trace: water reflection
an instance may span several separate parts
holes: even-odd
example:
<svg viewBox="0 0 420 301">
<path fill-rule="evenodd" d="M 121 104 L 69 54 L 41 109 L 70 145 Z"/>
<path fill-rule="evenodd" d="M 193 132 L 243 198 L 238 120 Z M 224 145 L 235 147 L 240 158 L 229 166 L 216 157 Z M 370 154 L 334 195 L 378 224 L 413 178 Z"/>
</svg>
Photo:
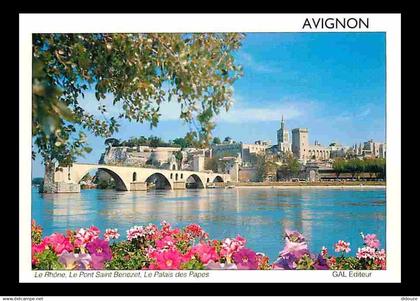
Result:
<svg viewBox="0 0 420 301">
<path fill-rule="evenodd" d="M 377 233 L 383 243 L 385 238 L 385 189 L 363 190 L 291 189 L 286 190 L 270 189 L 199 189 L 179 191 L 159 190 L 151 192 L 120 192 L 108 190 L 85 190 L 78 194 L 64 194 L 40 195 L 34 189 L 33 194 L 32 216 L 44 227 L 46 233 L 95 225 L 103 229 L 111 227 L 119 229 L 122 234 L 130 227 L 136 224 L 160 223 L 163 219 L 179 227 L 191 223 L 199 223 L 215 238 L 231 237 L 240 234 L 247 238 L 250 247 L 266 253 L 271 257 L 275 257 L 283 245 L 282 236 L 285 229 L 295 229 L 301 231 L 308 239 L 313 250 L 319 250 L 324 245 L 330 248 L 339 239 L 350 241 L 354 252 L 360 241 L 359 233 Z"/>
</svg>

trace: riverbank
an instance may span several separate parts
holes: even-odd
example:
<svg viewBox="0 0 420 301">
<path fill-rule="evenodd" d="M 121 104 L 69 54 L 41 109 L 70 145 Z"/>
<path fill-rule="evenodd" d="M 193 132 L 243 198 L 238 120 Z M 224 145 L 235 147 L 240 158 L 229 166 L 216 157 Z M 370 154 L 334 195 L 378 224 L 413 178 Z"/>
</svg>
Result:
<svg viewBox="0 0 420 301">
<path fill-rule="evenodd" d="M 242 182 L 235 184 L 235 188 L 274 188 L 281 189 L 304 188 L 314 188 L 337 189 L 352 188 L 385 189 L 386 187 L 386 182 L 260 182 Z"/>
</svg>

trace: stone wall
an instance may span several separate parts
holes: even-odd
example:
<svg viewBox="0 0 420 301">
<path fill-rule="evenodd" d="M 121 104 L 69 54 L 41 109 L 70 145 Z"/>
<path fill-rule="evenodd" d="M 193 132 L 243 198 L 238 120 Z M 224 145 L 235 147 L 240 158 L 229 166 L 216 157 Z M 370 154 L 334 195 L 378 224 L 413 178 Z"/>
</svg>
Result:
<svg viewBox="0 0 420 301">
<path fill-rule="evenodd" d="M 254 167 L 250 168 L 240 168 L 239 171 L 239 181 L 242 182 L 253 182 L 257 181 L 257 169 Z"/>
</svg>

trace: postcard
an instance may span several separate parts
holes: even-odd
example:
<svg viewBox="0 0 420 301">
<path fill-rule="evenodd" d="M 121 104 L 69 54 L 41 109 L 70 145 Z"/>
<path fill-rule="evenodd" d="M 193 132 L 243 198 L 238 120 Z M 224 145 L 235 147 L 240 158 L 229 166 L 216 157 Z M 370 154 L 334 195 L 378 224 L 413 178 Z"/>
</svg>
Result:
<svg viewBox="0 0 420 301">
<path fill-rule="evenodd" d="M 111 283 L 235 282 L 244 283 L 341 282 L 362 283 L 401 282 L 401 201 L 400 132 L 401 89 L 400 14 L 126 14 L 102 14 L 66 15 L 20 14 L 20 163 L 20 232 L 20 282 Z"/>
</svg>

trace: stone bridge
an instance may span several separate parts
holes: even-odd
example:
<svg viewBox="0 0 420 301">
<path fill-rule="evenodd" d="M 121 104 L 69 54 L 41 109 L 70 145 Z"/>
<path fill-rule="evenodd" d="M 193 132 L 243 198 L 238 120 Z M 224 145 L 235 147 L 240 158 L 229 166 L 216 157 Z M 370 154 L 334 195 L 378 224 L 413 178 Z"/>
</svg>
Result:
<svg viewBox="0 0 420 301">
<path fill-rule="evenodd" d="M 173 170 L 122 166 L 99 164 L 94 164 L 74 163 L 72 167 L 63 167 L 61 171 L 56 171 L 54 175 L 54 181 L 57 186 L 57 192 L 77 192 L 81 190 L 79 184 L 83 177 L 91 171 L 96 169 L 104 171 L 110 175 L 115 181 L 117 190 L 130 191 L 146 190 L 149 185 L 153 183 L 157 189 L 185 189 L 189 183 L 198 188 L 205 188 L 209 183 L 220 182 L 226 182 L 230 181 L 230 175 L 205 171 Z"/>
</svg>

